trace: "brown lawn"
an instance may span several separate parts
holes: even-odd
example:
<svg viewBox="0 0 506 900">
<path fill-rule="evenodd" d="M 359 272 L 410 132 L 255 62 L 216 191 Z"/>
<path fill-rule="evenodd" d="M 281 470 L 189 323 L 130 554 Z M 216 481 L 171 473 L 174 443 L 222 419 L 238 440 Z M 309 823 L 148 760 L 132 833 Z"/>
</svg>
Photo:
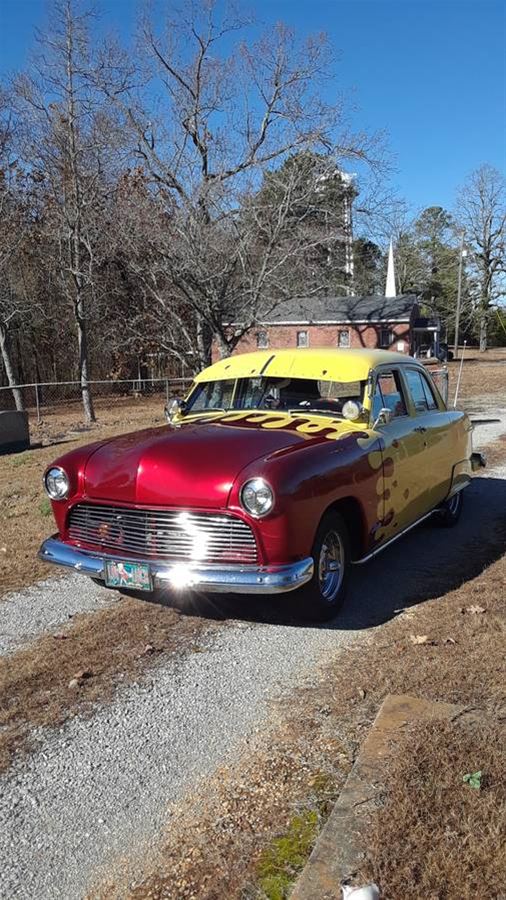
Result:
<svg viewBox="0 0 506 900">
<path fill-rule="evenodd" d="M 37 552 L 41 541 L 55 530 L 50 504 L 43 490 L 42 477 L 47 466 L 57 457 L 72 449 L 94 441 L 142 428 L 164 424 L 163 399 L 147 400 L 118 399 L 97 404 L 98 422 L 88 430 L 84 431 L 79 409 L 76 405 L 46 417 L 40 426 L 31 423 L 31 439 L 34 444 L 57 440 L 61 443 L 38 447 L 25 452 L 0 456 L 0 596 L 53 574 L 53 570 L 37 560 Z"/>
</svg>

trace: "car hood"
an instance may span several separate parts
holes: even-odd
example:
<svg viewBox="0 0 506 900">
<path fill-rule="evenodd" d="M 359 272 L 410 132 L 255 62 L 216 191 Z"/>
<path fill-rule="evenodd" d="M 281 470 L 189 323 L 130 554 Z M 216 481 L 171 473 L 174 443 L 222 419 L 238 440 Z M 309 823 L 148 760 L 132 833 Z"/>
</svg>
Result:
<svg viewBox="0 0 506 900">
<path fill-rule="evenodd" d="M 225 506 L 234 481 L 243 469 L 257 459 L 265 460 L 272 454 L 293 449 L 309 440 L 315 440 L 317 435 L 297 430 L 297 421 L 290 417 L 271 414 L 233 414 L 212 417 L 204 417 L 174 426 L 166 426 L 129 434 L 112 439 L 93 450 L 86 463 L 84 473 L 85 494 L 92 499 L 141 504 L 188 506 L 219 508 Z"/>
</svg>

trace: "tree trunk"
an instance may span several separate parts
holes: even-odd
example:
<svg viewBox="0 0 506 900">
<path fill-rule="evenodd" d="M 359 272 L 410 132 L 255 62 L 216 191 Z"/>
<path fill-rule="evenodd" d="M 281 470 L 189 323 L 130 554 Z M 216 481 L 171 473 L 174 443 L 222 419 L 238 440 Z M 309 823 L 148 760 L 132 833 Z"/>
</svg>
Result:
<svg viewBox="0 0 506 900">
<path fill-rule="evenodd" d="M 79 377 L 81 388 L 82 399 L 85 417 L 85 421 L 89 424 L 96 421 L 92 397 L 89 382 L 89 370 L 88 347 L 86 322 L 83 313 L 83 301 L 82 299 L 77 303 L 76 317 L 78 332 L 79 366 Z"/>
<path fill-rule="evenodd" d="M 0 349 L 3 362 L 9 386 L 11 387 L 16 409 L 21 412 L 24 409 L 21 389 L 17 385 L 9 348 L 6 329 L 0 327 Z"/>
<path fill-rule="evenodd" d="M 95 415 L 89 383 L 89 366 L 83 278 L 82 227 L 81 215 L 85 206 L 81 190 L 82 184 L 79 163 L 76 117 L 76 99 L 74 81 L 76 66 L 74 43 L 75 21 L 72 17 L 72 8 L 70 0 L 67 0 L 66 13 L 66 51 L 68 111 L 67 124 L 68 143 L 72 191 L 72 196 L 69 202 L 72 224 L 72 232 L 70 238 L 70 254 L 75 291 L 74 310 L 78 334 L 79 368 L 79 376 L 85 420 L 89 424 L 95 421 Z"/>
<path fill-rule="evenodd" d="M 28 383 L 31 378 L 27 378 L 23 365 L 23 356 L 20 345 L 19 338 L 19 331 L 16 334 L 16 352 L 17 364 L 18 382 L 22 384 Z"/>
<path fill-rule="evenodd" d="M 479 349 L 481 353 L 487 350 L 487 316 L 485 312 L 481 317 L 480 322 Z"/>
<path fill-rule="evenodd" d="M 212 335 L 209 327 L 203 318 L 199 316 L 197 320 L 196 331 L 196 341 L 199 358 L 199 369 L 205 368 L 211 364 L 212 360 Z"/>
<path fill-rule="evenodd" d="M 229 357 L 231 354 L 231 349 L 228 342 L 226 340 L 221 334 L 216 334 L 216 340 L 217 340 L 220 357 L 222 359 Z"/>
</svg>

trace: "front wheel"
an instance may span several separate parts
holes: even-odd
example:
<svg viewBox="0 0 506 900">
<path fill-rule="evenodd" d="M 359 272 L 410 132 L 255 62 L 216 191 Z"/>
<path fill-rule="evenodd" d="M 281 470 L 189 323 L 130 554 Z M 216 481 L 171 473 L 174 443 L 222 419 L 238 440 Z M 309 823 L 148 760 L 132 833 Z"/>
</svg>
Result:
<svg viewBox="0 0 506 900">
<path fill-rule="evenodd" d="M 327 621 L 335 617 L 344 600 L 347 584 L 350 557 L 348 532 L 344 521 L 338 513 L 327 513 L 318 527 L 312 551 L 314 570 L 311 580 L 297 592 L 300 611 L 304 618 L 316 621 Z"/>
<path fill-rule="evenodd" d="M 463 506 L 463 490 L 461 490 L 443 503 L 436 513 L 435 519 L 438 524 L 443 527 L 452 527 L 456 525 L 460 518 Z"/>
</svg>

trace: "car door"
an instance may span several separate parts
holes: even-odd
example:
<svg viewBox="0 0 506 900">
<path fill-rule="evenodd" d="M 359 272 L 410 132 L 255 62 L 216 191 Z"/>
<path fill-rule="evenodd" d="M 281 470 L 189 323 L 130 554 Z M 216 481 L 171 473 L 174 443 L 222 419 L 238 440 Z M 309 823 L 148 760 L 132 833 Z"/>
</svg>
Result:
<svg viewBox="0 0 506 900">
<path fill-rule="evenodd" d="M 406 365 L 401 368 L 406 385 L 408 401 L 412 415 L 416 418 L 415 431 L 421 435 L 424 443 L 423 460 L 423 476 L 424 488 L 423 505 L 427 511 L 438 505 L 446 496 L 450 487 L 452 466 L 452 456 L 450 449 L 449 417 L 441 400 L 423 369 L 419 367 Z"/>
<path fill-rule="evenodd" d="M 374 374 L 372 388 L 371 421 L 374 433 L 380 438 L 383 457 L 383 476 L 379 500 L 382 505 L 381 527 L 377 536 L 378 543 L 383 543 L 413 523 L 427 511 L 425 498 L 429 476 L 425 469 L 425 440 L 422 432 L 416 430 L 417 421 L 411 410 L 407 397 L 406 386 L 401 376 L 399 366 L 381 366 Z M 381 408 L 388 408 L 391 414 L 390 421 L 385 424 L 376 422 Z"/>
</svg>

